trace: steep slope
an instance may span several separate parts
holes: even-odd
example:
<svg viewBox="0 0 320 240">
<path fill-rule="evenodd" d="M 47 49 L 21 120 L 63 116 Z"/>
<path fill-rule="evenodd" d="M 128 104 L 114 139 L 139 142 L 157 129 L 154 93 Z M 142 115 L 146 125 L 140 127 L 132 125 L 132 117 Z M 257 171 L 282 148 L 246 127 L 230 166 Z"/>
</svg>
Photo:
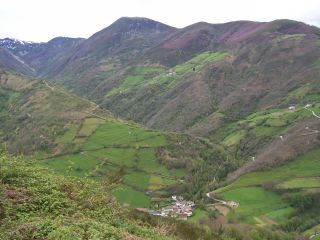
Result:
<svg viewBox="0 0 320 240">
<path fill-rule="evenodd" d="M 0 47 L 8 51 L 17 59 L 25 65 L 25 66 L 33 70 L 28 72 L 24 71 L 24 72 L 18 67 L 11 67 L 13 71 L 29 75 L 40 76 L 40 77 L 46 75 L 55 69 L 57 65 L 61 64 L 68 56 L 70 51 L 78 46 L 84 39 L 80 38 L 72 38 L 58 37 L 53 39 L 46 43 L 39 43 L 22 41 L 8 38 L 0 39 Z M 10 62 L 10 59 L 3 57 L 3 61 Z"/>
<path fill-rule="evenodd" d="M 258 171 L 246 174 L 242 176 L 235 181 L 228 185 L 218 189 L 211 194 L 211 196 L 229 201 L 235 201 L 239 203 L 239 207 L 230 212 L 229 217 L 238 222 L 244 222 L 258 224 L 270 225 L 274 224 L 276 228 L 280 228 L 289 232 L 294 231 L 302 233 L 304 232 L 308 238 L 314 233 L 307 230 L 319 225 L 320 221 L 319 214 L 320 183 L 319 179 L 320 161 L 320 149 L 302 155 L 289 163 L 280 167 L 276 167 L 263 171 Z"/>
<path fill-rule="evenodd" d="M 101 184 L 85 178 L 78 179 L 60 176 L 45 168 L 37 166 L 35 161 L 5 155 L 1 154 L 0 159 L 0 229 L 1 233 L 0 238 L 4 240 L 27 240 L 35 238 L 40 240 L 71 239 L 120 239 L 129 240 L 152 239 L 158 240 L 175 239 L 232 240 L 257 240 L 263 237 L 269 239 L 288 240 L 295 237 L 276 231 L 252 227 L 245 232 L 237 231 L 234 227 L 230 229 L 226 227 L 224 231 L 213 230 L 210 225 L 201 225 L 184 221 L 175 221 L 169 218 L 159 218 L 136 211 L 124 208 L 115 203 L 108 192 L 109 187 L 105 182 Z"/>
<path fill-rule="evenodd" d="M 52 145 L 58 133 L 63 130 L 64 125 L 73 121 L 78 122 L 95 114 L 101 115 L 104 118 L 113 117 L 110 113 L 97 107 L 97 105 L 85 99 L 80 98 L 65 92 L 64 90 L 58 87 L 52 87 L 47 82 L 34 79 L 30 79 L 23 76 L 1 71 L 0 76 L 0 85 L 3 98 L 1 113 L 1 130 L 2 140 L 7 143 L 8 150 L 13 152 L 30 153 L 43 148 L 45 149 Z"/>
<path fill-rule="evenodd" d="M 117 204 L 113 202 L 105 188 L 94 182 L 84 179 L 74 179 L 57 176 L 47 169 L 37 167 L 35 162 L 29 161 L 19 158 L 10 157 L 1 155 L 0 160 L 1 165 L 0 202 L 1 239 L 86 239 L 94 239 L 98 238 L 105 239 L 178 239 L 168 233 L 159 233 L 159 227 L 148 227 L 144 224 L 139 223 L 127 215 L 126 211 L 120 208 Z"/>
<path fill-rule="evenodd" d="M 122 91 L 122 85 L 127 84 L 129 77 L 139 75 L 133 74 L 130 70 L 123 74 L 119 89 L 114 89 L 114 81 L 112 87 L 104 89 L 100 84 L 99 90 L 105 90 L 106 96 L 96 90 L 95 95 L 104 98 L 104 105 L 119 115 L 141 122 L 153 127 L 174 130 L 184 130 L 188 129 L 192 132 L 198 132 L 191 129 L 202 120 L 205 126 L 208 115 L 218 111 L 224 113 L 227 119 L 238 119 L 252 112 L 274 106 L 281 105 L 281 99 L 291 91 L 309 82 L 317 86 L 319 71 L 319 30 L 306 26 L 300 28 L 300 23 L 291 23 L 285 28 L 287 21 L 281 21 L 268 24 L 262 24 L 263 30 L 259 29 L 244 39 L 237 41 L 235 36 L 242 35 L 238 33 L 229 37 L 221 44 L 217 43 L 214 49 L 197 55 L 190 60 L 169 69 L 160 68 L 161 74 L 157 76 L 151 75 L 139 74 L 145 80 L 139 82 L 128 91 Z M 291 30 L 293 24 L 297 28 L 295 31 Z M 201 130 L 201 125 L 196 128 Z"/>
<path fill-rule="evenodd" d="M 16 72 L 23 74 L 29 75 L 33 75 L 35 74 L 35 70 L 33 69 L 28 65 L 24 62 L 18 57 L 14 55 L 9 51 L 4 48 L 0 47 L 0 68 L 3 69 Z"/>
<path fill-rule="evenodd" d="M 0 39 L 0 47 L 4 48 L 11 52 L 13 54 L 19 57 L 22 57 L 39 48 L 39 46 L 43 45 L 45 43 L 38 43 L 26 41 L 22 41 L 17 39 L 7 38 L 3 38 L 5 39 Z"/>
<path fill-rule="evenodd" d="M 86 93 L 90 93 L 106 78 L 126 67 L 131 61 L 135 61 L 148 49 L 155 46 L 170 33 L 175 30 L 174 28 L 152 20 L 144 18 L 129 18 L 125 17 L 119 19 L 108 27 L 98 32 L 85 41 L 70 55 L 66 61 L 62 63 L 60 67 L 56 72 L 52 72 L 48 77 L 53 77 L 59 82 L 76 89 L 81 92 L 85 88 L 87 89 Z"/>
<path fill-rule="evenodd" d="M 81 177 L 87 177 L 97 180 L 108 179 L 113 187 L 111 193 L 120 203 L 136 207 L 150 207 L 160 203 L 164 204 L 169 201 L 172 193 L 182 193 L 189 198 L 200 200 L 207 189 L 207 181 L 212 181 L 214 172 L 217 179 L 225 177 L 228 171 L 235 169 L 236 164 L 232 160 L 224 161 L 226 157 L 223 148 L 206 140 L 193 137 L 183 134 L 175 134 L 147 129 L 136 124 L 117 119 L 107 111 L 102 109 L 96 104 L 68 92 L 56 85 L 35 79 L 29 79 L 20 75 L 16 75 L 3 71 L 0 80 L 0 121 L 0 142 L 2 147 L 12 153 L 23 153 L 35 156 L 41 164 L 50 167 L 60 174 Z M 206 175 L 195 170 L 201 168 L 206 169 Z M 197 176 L 201 173 L 205 178 Z"/>
</svg>

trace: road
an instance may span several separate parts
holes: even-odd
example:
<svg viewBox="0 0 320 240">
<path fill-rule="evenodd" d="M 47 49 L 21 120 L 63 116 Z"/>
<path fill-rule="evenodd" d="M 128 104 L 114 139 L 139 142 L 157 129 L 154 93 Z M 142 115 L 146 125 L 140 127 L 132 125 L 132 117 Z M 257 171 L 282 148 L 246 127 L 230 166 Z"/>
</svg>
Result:
<svg viewBox="0 0 320 240">
<path fill-rule="evenodd" d="M 206 196 L 211 199 L 215 201 L 219 202 L 223 204 L 227 204 L 227 202 L 222 200 L 216 199 L 213 197 L 211 197 L 210 193 L 206 193 Z"/>
<path fill-rule="evenodd" d="M 314 115 L 312 116 L 316 116 L 315 117 L 320 119 L 320 115 L 319 117 L 314 111 L 310 109 L 306 106 L 303 108 L 309 111 Z"/>
</svg>

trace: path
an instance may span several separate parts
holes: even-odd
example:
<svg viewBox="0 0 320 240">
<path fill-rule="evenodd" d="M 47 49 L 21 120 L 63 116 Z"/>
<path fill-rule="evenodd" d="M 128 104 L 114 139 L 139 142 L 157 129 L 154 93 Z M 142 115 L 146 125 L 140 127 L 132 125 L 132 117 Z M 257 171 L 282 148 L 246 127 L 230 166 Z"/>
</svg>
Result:
<svg viewBox="0 0 320 240">
<path fill-rule="evenodd" d="M 221 200 L 217 199 L 213 197 L 211 197 L 210 193 L 206 193 L 206 196 L 209 198 L 214 200 L 223 204 L 226 204 L 228 202 Z"/>
<path fill-rule="evenodd" d="M 234 201 L 225 201 L 217 199 L 213 197 L 211 197 L 210 193 L 208 193 L 205 195 L 209 198 L 213 199 L 213 200 L 218 202 L 223 205 L 230 206 L 228 207 L 234 208 L 239 206 L 239 203 L 238 203 Z"/>
<path fill-rule="evenodd" d="M 307 105 L 303 108 L 309 111 L 314 115 L 312 116 L 316 116 L 315 117 L 320 119 L 320 115 L 319 117 L 313 110 L 309 109 Z"/>
</svg>

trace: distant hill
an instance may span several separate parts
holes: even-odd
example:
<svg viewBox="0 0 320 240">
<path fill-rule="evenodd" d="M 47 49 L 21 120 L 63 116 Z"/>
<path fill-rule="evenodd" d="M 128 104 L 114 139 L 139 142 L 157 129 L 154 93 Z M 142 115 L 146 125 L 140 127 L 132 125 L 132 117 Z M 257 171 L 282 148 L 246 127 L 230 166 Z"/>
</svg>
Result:
<svg viewBox="0 0 320 240">
<path fill-rule="evenodd" d="M 17 67 L 12 69 L 16 72 L 25 74 L 32 75 L 42 76 L 47 74 L 51 69 L 55 69 L 55 65 L 64 60 L 70 50 L 76 48 L 80 42 L 81 43 L 83 39 L 79 38 L 74 38 L 58 37 L 53 39 L 46 43 L 39 43 L 22 41 L 15 39 L 6 38 L 4 39 L 0 39 L 0 47 L 6 49 L 27 66 L 34 71 L 30 72 L 27 72 L 22 69 Z"/>
<path fill-rule="evenodd" d="M 0 68 L 3 69 L 11 71 L 17 72 L 28 75 L 33 75 L 35 74 L 35 70 L 33 69 L 18 57 L 13 54 L 8 50 L 4 48 L 0 47 Z"/>
</svg>

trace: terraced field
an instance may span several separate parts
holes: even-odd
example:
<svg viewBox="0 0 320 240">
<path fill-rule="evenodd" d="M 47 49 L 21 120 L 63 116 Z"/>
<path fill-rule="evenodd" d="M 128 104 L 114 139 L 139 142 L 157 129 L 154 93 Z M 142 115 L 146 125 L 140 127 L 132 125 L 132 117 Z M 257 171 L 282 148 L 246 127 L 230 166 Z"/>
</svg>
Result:
<svg viewBox="0 0 320 240">
<path fill-rule="evenodd" d="M 233 219 L 242 222 L 260 224 L 270 224 L 265 220 L 269 219 L 276 223 L 280 223 L 287 218 L 294 209 L 290 205 L 281 194 L 278 194 L 267 189 L 270 188 L 289 191 L 294 190 L 299 192 L 308 191 L 320 191 L 320 150 L 315 150 L 297 158 L 297 159 L 281 167 L 268 171 L 255 172 L 244 175 L 231 184 L 216 190 L 214 193 L 223 199 L 230 201 L 235 201 L 239 203 L 239 207 L 230 212 L 228 216 L 231 220 Z"/>
<path fill-rule="evenodd" d="M 89 177 L 97 179 L 101 179 L 116 172 L 120 172 L 121 184 L 116 186 L 111 192 L 117 199 L 120 203 L 136 207 L 150 207 L 151 201 L 151 197 L 160 193 L 165 194 L 165 188 L 177 182 L 184 174 L 183 169 L 169 170 L 164 166 L 158 163 L 156 156 L 156 150 L 157 148 L 168 144 L 166 134 L 141 128 L 118 122 L 109 122 L 96 118 L 87 118 L 80 124 L 68 124 L 66 132 L 55 141 L 59 144 L 70 145 L 74 145 L 74 151 L 65 153 L 59 156 L 50 157 L 41 161 L 41 163 L 54 169 L 58 172 L 67 175 L 82 177 Z"/>
<path fill-rule="evenodd" d="M 135 89 L 139 89 L 149 87 L 152 85 L 156 85 L 161 89 L 170 89 L 176 86 L 179 81 L 181 81 L 195 72 L 200 72 L 207 64 L 214 63 L 220 61 L 224 59 L 228 56 L 228 52 L 211 52 L 207 51 L 198 55 L 186 62 L 178 65 L 171 69 L 167 70 L 163 67 L 145 66 L 139 66 L 129 70 L 126 77 L 120 86 L 109 91 L 106 96 L 111 97 L 118 94 L 123 94 L 132 92 Z"/>
</svg>

